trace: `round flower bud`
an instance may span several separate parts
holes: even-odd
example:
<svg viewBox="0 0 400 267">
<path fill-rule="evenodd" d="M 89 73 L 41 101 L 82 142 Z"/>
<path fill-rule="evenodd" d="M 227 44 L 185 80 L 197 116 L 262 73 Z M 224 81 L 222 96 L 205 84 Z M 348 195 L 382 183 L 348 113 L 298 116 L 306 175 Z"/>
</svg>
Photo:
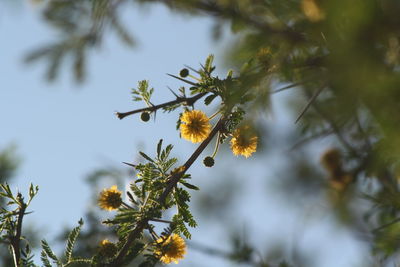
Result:
<svg viewBox="0 0 400 267">
<path fill-rule="evenodd" d="M 182 69 L 180 72 L 180 76 L 183 78 L 187 77 L 189 74 L 189 70 L 186 68 Z"/>
<path fill-rule="evenodd" d="M 149 121 L 150 117 L 150 114 L 147 112 L 142 112 L 141 115 L 141 119 L 144 123 L 145 122 Z"/>
<path fill-rule="evenodd" d="M 213 158 L 209 156 L 208 155 L 205 159 L 204 157 L 203 163 L 206 167 L 210 167 L 214 166 L 214 162 L 215 162 Z"/>
</svg>

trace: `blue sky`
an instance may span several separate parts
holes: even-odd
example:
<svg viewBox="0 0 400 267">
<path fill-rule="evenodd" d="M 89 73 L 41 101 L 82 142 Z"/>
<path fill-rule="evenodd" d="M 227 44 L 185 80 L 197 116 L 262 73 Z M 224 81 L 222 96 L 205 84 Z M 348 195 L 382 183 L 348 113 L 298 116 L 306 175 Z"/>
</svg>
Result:
<svg viewBox="0 0 400 267">
<path fill-rule="evenodd" d="M 27 52 L 57 37 L 54 32 L 41 22 L 38 8 L 25 1 L 18 5 L 0 5 L 0 47 L 2 51 L 0 69 L 0 120 L 3 127 L 0 132 L 0 148 L 15 142 L 23 161 L 13 186 L 25 192 L 30 182 L 40 186 L 39 194 L 30 207 L 35 212 L 28 216 L 27 223 L 32 223 L 45 234 L 48 239 L 66 226 L 73 227 L 86 210 L 91 192 L 84 180 L 85 176 L 96 168 L 110 165 L 117 166 L 123 161 L 133 161 L 137 156 L 137 147 L 152 154 L 157 141 L 162 137 L 166 143 L 173 143 L 175 147 L 174 153 L 183 160 L 188 157 L 196 146 L 180 139 L 175 129 L 176 114 L 158 114 L 156 122 L 142 123 L 138 117 L 129 117 L 120 121 L 114 115 L 114 111 L 127 111 L 142 106 L 131 101 L 130 88 L 135 87 L 139 80 L 147 79 L 156 90 L 154 100 L 156 104 L 173 98 L 167 87 L 176 88 L 182 85 L 166 75 L 166 73 L 178 73 L 184 64 L 196 67 L 211 53 L 217 53 L 217 64 L 223 60 L 219 55 L 223 48 L 222 43 L 213 42 L 210 34 L 212 20 L 176 15 L 159 6 L 148 9 L 129 9 L 124 12 L 124 20 L 138 42 L 137 48 L 131 49 L 121 44 L 114 35 L 110 34 L 100 49 L 91 53 L 88 62 L 88 73 L 86 82 L 81 85 L 74 84 L 69 66 L 64 66 L 61 77 L 54 83 L 48 83 L 44 78 L 45 64 L 24 65 L 23 57 Z M 231 171 L 238 177 L 244 176 L 248 179 L 247 188 L 253 188 L 240 210 L 240 216 L 232 218 L 232 224 L 249 226 L 252 240 L 264 247 L 266 238 L 256 238 L 264 235 L 272 239 L 280 237 L 291 239 L 296 228 L 296 221 L 304 215 L 275 196 L 267 197 L 260 187 L 268 179 L 276 179 L 273 172 L 265 170 L 265 161 L 270 159 L 273 165 L 286 155 L 282 152 L 277 156 L 255 158 L 254 162 L 234 161 L 229 160 L 216 166 L 215 173 Z M 340 231 L 333 233 L 332 229 L 337 229 L 329 221 L 327 214 L 324 223 L 312 224 L 302 240 L 307 251 L 307 244 L 321 243 L 325 245 L 310 249 L 320 249 L 321 266 L 355 266 L 363 250 L 359 248 L 357 241 L 347 236 L 347 232 Z M 193 232 L 194 240 L 217 247 L 224 248 L 223 242 L 217 242 L 225 239 L 217 221 L 206 222 Z M 195 184 L 213 183 L 214 172 L 203 168 L 199 162 L 193 169 Z M 198 262 L 206 256 L 193 251 L 191 256 L 183 262 L 183 266 L 206 266 Z M 209 266 L 232 266 L 228 263 L 213 258 Z M 261 208 L 266 210 L 263 217 L 255 216 L 254 211 Z M 337 265 L 338 254 L 343 264 Z M 232 164 L 239 163 L 238 167 L 232 168 Z M 262 206 L 255 206 L 262 200 Z M 250 179 L 248 169 L 252 170 Z M 226 73 L 222 68 L 220 74 Z"/>
</svg>

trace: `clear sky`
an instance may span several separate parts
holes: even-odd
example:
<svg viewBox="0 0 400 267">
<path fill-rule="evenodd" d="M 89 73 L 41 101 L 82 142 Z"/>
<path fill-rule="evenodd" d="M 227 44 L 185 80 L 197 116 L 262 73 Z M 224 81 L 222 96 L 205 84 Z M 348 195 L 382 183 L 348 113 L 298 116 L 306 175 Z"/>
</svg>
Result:
<svg viewBox="0 0 400 267">
<path fill-rule="evenodd" d="M 115 111 L 127 111 L 142 106 L 131 101 L 130 88 L 135 87 L 138 80 L 147 79 L 156 90 L 154 100 L 155 104 L 173 98 L 167 87 L 177 88 L 181 85 L 165 73 L 178 73 L 185 63 L 196 68 L 211 53 L 220 53 L 223 47 L 211 40 L 211 20 L 176 15 L 159 6 L 149 9 L 128 9 L 124 14 L 124 21 L 139 43 L 133 50 L 121 44 L 113 34 L 109 35 L 100 49 L 89 54 L 87 81 L 81 85 L 74 83 L 69 65 L 65 63 L 60 80 L 49 84 L 44 78 L 45 64 L 24 65 L 23 56 L 33 49 L 57 37 L 54 32 L 41 22 L 39 9 L 25 1 L 17 5 L 0 4 L 0 48 L 1 53 L 0 76 L 0 149 L 14 142 L 23 161 L 13 186 L 25 192 L 30 182 L 41 187 L 31 207 L 34 213 L 28 216 L 26 221 L 33 224 L 51 240 L 52 234 L 57 233 L 66 225 L 72 227 L 84 213 L 91 193 L 83 178 L 94 169 L 106 165 L 118 166 L 123 161 L 132 161 L 137 155 L 138 146 L 151 155 L 159 138 L 175 145 L 175 152 L 182 160 L 188 157 L 196 146 L 180 139 L 175 129 L 176 114 L 158 114 L 156 122 L 142 123 L 138 117 L 130 117 L 120 121 L 114 115 Z M 260 156 L 254 163 L 242 162 L 233 170 L 231 160 L 216 166 L 215 173 L 234 171 L 237 177 L 246 176 L 253 188 L 241 210 L 240 216 L 232 218 L 232 224 L 251 226 L 249 232 L 252 240 L 264 247 L 267 237 L 276 238 L 287 235 L 289 240 L 297 228 L 293 226 L 301 215 L 295 208 L 291 209 L 275 196 L 268 198 L 259 186 L 265 184 L 265 179 L 276 179 L 272 173 L 265 170 L 265 161 L 269 159 L 276 162 L 276 158 Z M 301 241 L 307 251 L 318 250 L 323 266 L 355 266 L 362 251 L 355 240 L 346 236 L 347 232 L 331 232 L 333 225 L 320 223 L 306 233 Z M 212 246 L 224 248 L 218 220 L 206 221 L 193 231 L 193 239 Z M 205 170 L 199 162 L 192 172 L 196 183 L 200 185 L 213 182 L 213 171 Z M 207 257 L 197 252 L 190 252 L 191 256 L 184 260 L 182 266 L 206 266 L 199 262 Z M 231 264 L 214 258 L 207 266 L 232 266 Z M 255 215 L 253 211 L 259 208 L 266 209 L 264 214 Z M 307 248 L 307 244 L 314 244 L 316 239 L 321 246 Z M 217 64 L 222 59 L 217 55 Z"/>
</svg>

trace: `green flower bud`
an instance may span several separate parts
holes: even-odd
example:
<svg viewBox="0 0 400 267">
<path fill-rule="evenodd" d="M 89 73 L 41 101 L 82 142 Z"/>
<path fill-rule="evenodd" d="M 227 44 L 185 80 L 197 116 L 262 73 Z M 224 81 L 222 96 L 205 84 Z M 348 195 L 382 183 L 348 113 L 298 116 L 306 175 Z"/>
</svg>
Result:
<svg viewBox="0 0 400 267">
<path fill-rule="evenodd" d="M 141 120 L 145 122 L 149 121 L 150 117 L 150 114 L 147 112 L 142 112 L 141 115 Z"/>
<path fill-rule="evenodd" d="M 180 72 L 180 76 L 183 78 L 187 77 L 189 74 L 189 70 L 186 68 L 182 69 Z"/>
<path fill-rule="evenodd" d="M 208 155 L 205 159 L 204 157 L 203 163 L 206 167 L 210 167 L 214 166 L 214 162 L 215 162 L 213 158 L 209 156 Z"/>
</svg>

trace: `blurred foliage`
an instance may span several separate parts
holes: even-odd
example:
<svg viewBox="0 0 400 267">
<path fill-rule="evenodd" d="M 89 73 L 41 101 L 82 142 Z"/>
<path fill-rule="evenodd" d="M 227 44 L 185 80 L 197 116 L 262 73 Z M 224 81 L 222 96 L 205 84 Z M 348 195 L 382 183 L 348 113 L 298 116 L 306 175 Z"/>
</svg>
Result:
<svg viewBox="0 0 400 267">
<path fill-rule="evenodd" d="M 119 12 L 127 1 L 113 0 L 99 0 L 93 1 L 89 0 L 77 1 L 53 0 L 44 2 L 43 17 L 49 25 L 55 28 L 60 35 L 53 43 L 44 46 L 31 52 L 26 58 L 26 62 L 31 62 L 41 59 L 47 59 L 49 62 L 47 73 L 47 79 L 51 81 L 55 79 L 59 72 L 60 66 L 67 57 L 72 58 L 73 66 L 74 76 L 77 81 L 83 81 L 85 74 L 85 64 L 88 51 L 93 48 L 99 47 L 102 41 L 104 31 L 110 29 L 114 31 L 123 42 L 129 46 L 133 46 L 135 42 L 120 20 Z"/>
<path fill-rule="evenodd" d="M 16 148 L 14 145 L 10 145 L 4 148 L 0 152 L 0 182 L 1 184 L 5 182 L 11 182 L 11 181 L 15 174 L 19 165 L 19 158 L 16 153 Z M 13 262 L 7 246 L 2 242 L 0 242 L 0 266 L 12 266 Z M 6 199 L 0 198 L 0 207 L 5 208 L 6 203 Z"/>
</svg>

